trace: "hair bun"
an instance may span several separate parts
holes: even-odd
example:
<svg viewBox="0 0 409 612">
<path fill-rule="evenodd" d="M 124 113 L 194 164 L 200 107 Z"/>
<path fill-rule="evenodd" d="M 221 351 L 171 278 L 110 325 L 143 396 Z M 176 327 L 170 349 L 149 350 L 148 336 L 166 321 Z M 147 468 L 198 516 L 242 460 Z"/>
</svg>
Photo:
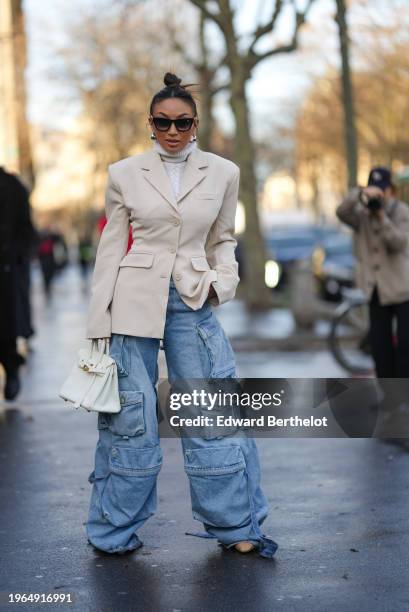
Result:
<svg viewBox="0 0 409 612">
<path fill-rule="evenodd" d="M 165 86 L 170 87 L 176 87 L 181 85 L 182 79 L 178 78 L 176 75 L 169 72 L 167 72 L 164 77 L 164 82 Z"/>
</svg>

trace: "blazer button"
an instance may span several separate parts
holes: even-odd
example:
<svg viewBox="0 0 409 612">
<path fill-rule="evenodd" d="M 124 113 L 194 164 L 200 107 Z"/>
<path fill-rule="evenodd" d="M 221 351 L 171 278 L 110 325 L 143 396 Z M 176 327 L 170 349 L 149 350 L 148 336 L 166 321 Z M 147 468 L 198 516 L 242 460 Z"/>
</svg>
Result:
<svg viewBox="0 0 409 612">
<path fill-rule="evenodd" d="M 169 248 L 169 250 L 171 253 L 175 253 L 176 251 L 177 250 L 173 247 Z"/>
<path fill-rule="evenodd" d="M 180 225 L 180 221 L 177 219 L 176 218 L 173 222 L 173 223 L 175 226 L 179 226 Z"/>
<path fill-rule="evenodd" d="M 181 274 L 176 274 L 175 277 L 176 280 L 181 280 L 182 277 Z"/>
</svg>

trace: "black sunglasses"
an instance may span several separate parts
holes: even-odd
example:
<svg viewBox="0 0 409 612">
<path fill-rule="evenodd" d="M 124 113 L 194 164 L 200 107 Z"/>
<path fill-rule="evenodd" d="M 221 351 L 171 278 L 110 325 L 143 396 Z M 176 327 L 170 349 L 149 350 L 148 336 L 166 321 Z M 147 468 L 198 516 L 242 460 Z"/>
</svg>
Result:
<svg viewBox="0 0 409 612">
<path fill-rule="evenodd" d="M 155 127 L 159 131 L 164 132 L 168 131 L 173 122 L 178 132 L 189 131 L 192 127 L 195 118 L 193 117 L 172 119 L 161 117 L 152 117 L 152 121 Z"/>
</svg>

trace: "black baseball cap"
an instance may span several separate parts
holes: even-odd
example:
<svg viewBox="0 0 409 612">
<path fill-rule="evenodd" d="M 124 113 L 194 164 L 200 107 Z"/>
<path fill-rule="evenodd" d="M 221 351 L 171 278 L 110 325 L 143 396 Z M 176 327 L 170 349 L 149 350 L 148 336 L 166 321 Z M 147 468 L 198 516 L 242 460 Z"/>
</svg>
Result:
<svg viewBox="0 0 409 612">
<path fill-rule="evenodd" d="M 387 167 L 378 166 L 380 167 L 375 167 L 371 169 L 368 180 L 368 186 L 374 186 L 378 187 L 383 190 L 389 187 L 393 187 L 392 176 L 391 172 Z"/>
</svg>

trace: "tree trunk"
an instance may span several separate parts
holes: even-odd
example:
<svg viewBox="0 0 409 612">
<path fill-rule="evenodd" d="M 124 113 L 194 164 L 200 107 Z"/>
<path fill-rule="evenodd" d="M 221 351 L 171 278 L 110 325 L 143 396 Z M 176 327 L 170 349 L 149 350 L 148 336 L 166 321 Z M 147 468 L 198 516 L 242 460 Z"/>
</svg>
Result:
<svg viewBox="0 0 409 612">
<path fill-rule="evenodd" d="M 265 309 L 272 306 L 272 298 L 271 291 L 265 286 L 265 266 L 266 256 L 264 242 L 260 229 L 257 205 L 257 190 L 254 163 L 255 155 L 250 130 L 248 105 L 245 93 L 245 86 L 246 80 L 242 73 L 242 66 L 238 60 L 236 68 L 231 70 L 231 93 L 230 102 L 236 125 L 235 142 L 235 160 L 241 169 L 241 200 L 244 206 L 246 222 L 244 241 L 246 269 L 246 275 L 244 280 L 246 305 L 250 309 Z"/>
<path fill-rule="evenodd" d="M 198 134 L 200 149 L 207 151 L 211 151 L 213 118 L 212 113 L 212 104 L 213 102 L 212 87 L 213 74 L 208 65 L 208 54 L 204 32 L 205 18 L 202 12 L 200 18 L 200 28 L 199 33 L 201 56 L 201 64 L 198 68 L 198 72 L 200 81 L 200 120 Z"/>
<path fill-rule="evenodd" d="M 341 76 L 342 80 L 343 100 L 345 123 L 345 132 L 348 172 L 348 188 L 356 186 L 357 182 L 357 168 L 358 164 L 356 127 L 355 126 L 355 117 L 353 88 L 351 76 L 349 50 L 349 39 L 346 12 L 347 12 L 345 0 L 336 0 L 337 9 L 336 20 L 339 32 L 341 58 L 342 64 L 342 72 Z"/>
<path fill-rule="evenodd" d="M 13 34 L 15 83 L 16 93 L 15 99 L 17 119 L 17 126 L 19 157 L 19 168 L 20 176 L 30 190 L 34 187 L 34 174 L 31 149 L 29 126 L 26 111 L 26 87 L 25 80 L 26 58 L 26 39 L 23 8 L 21 0 L 11 0 Z"/>
<path fill-rule="evenodd" d="M 266 250 L 259 223 L 257 204 L 257 189 L 254 163 L 255 159 L 250 127 L 248 104 L 245 88 L 247 80 L 251 78 L 251 71 L 258 62 L 275 53 L 289 52 L 296 49 L 298 28 L 304 23 L 306 13 L 295 12 L 295 30 L 292 43 L 287 46 L 278 46 L 267 54 L 254 53 L 254 46 L 261 37 L 273 30 L 280 12 L 283 7 L 283 2 L 276 2 L 270 22 L 258 28 L 251 46 L 242 55 L 239 33 L 235 31 L 234 18 L 237 10 L 236 3 L 231 0 L 215 0 L 219 11 L 212 13 L 205 0 L 191 0 L 207 17 L 217 23 L 223 35 L 226 48 L 225 62 L 229 68 L 231 80 L 230 89 L 230 104 L 236 123 L 235 140 L 235 160 L 241 169 L 241 200 L 245 208 L 246 224 L 244 241 L 246 274 L 244 279 L 246 304 L 249 309 L 265 309 L 272 306 L 272 294 L 265 284 L 265 272 Z M 311 3 L 309 1 L 306 11 Z"/>
<path fill-rule="evenodd" d="M 212 96 L 209 89 L 210 82 L 208 77 L 209 76 L 206 70 L 201 70 L 199 74 L 200 82 L 200 114 L 198 134 L 198 139 L 200 148 L 205 151 L 212 151 L 212 127 L 213 123 L 212 110 Z"/>
</svg>

